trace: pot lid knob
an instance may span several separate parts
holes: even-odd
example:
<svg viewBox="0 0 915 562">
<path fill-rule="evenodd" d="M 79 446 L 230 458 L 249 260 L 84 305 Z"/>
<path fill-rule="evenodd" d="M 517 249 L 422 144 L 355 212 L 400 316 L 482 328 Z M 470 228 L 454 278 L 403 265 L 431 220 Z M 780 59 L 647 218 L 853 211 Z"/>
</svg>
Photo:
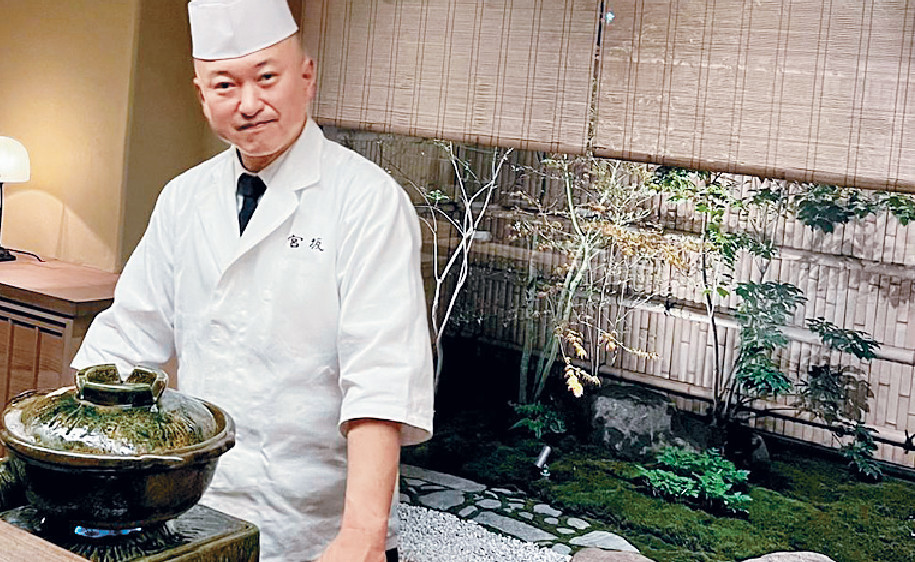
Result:
<svg viewBox="0 0 915 562">
<path fill-rule="evenodd" d="M 142 367 L 136 367 L 126 379 L 122 380 L 114 364 L 102 364 L 79 370 L 75 375 L 77 391 L 81 400 L 85 400 L 97 405 L 108 406 L 148 406 L 157 403 L 168 383 L 168 375 L 161 370 Z"/>
</svg>

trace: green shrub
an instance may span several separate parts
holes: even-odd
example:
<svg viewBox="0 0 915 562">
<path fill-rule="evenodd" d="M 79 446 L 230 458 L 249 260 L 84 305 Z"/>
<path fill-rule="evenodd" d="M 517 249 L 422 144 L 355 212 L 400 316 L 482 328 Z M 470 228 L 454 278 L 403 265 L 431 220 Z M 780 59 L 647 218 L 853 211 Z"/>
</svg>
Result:
<svg viewBox="0 0 915 562">
<path fill-rule="evenodd" d="M 561 413 L 556 409 L 551 406 L 544 404 L 513 404 L 512 406 L 515 412 L 520 418 L 512 427 L 526 429 L 533 433 L 536 438 L 540 439 L 546 434 L 561 434 L 566 432 L 566 425 Z"/>
<path fill-rule="evenodd" d="M 733 513 L 744 514 L 751 499 L 749 495 L 734 488 L 746 484 L 750 471 L 736 469 L 734 464 L 726 459 L 715 449 L 703 452 L 696 452 L 676 447 L 667 447 L 660 452 L 657 458 L 658 468 L 649 469 L 639 466 L 639 473 L 645 484 L 653 495 L 684 502 L 706 509 L 718 509 Z"/>
</svg>

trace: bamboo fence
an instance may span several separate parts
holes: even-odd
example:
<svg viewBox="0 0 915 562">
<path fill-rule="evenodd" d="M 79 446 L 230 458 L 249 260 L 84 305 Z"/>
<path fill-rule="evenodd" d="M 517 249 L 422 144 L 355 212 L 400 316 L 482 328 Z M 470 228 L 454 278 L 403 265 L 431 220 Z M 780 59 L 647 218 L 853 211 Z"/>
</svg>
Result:
<svg viewBox="0 0 915 562">
<path fill-rule="evenodd" d="M 908 456 L 902 447 L 907 431 L 915 434 L 915 400 L 912 396 L 915 362 L 915 224 L 902 227 L 894 217 L 881 214 L 840 226 L 831 235 L 815 231 L 794 219 L 778 221 L 774 240 L 780 253 L 770 264 L 764 280 L 791 283 L 803 290 L 808 301 L 798 309 L 785 333 L 792 342 L 776 359 L 782 370 L 796 379 L 810 364 L 824 360 L 858 369 L 873 391 L 864 422 L 878 431 L 878 458 L 913 467 L 915 455 Z M 626 347 L 658 353 L 656 360 L 622 352 L 609 358 L 603 374 L 667 390 L 682 410 L 702 412 L 709 406 L 714 370 L 714 350 L 711 331 L 704 315 L 702 290 L 695 276 L 684 276 L 664 267 L 642 277 L 643 289 L 661 297 L 634 307 L 627 317 L 621 340 Z M 531 261 L 544 271 L 561 265 L 564 257 L 550 252 L 531 252 L 513 239 L 517 200 L 511 194 L 519 188 L 549 201 L 561 196 L 561 187 L 553 180 L 542 182 L 523 171 L 537 166 L 542 154 L 517 150 L 499 181 L 499 193 L 482 226 L 493 238 L 475 245 L 472 270 L 455 319 L 457 328 L 490 342 L 517 348 L 522 346 L 525 303 L 524 272 Z M 423 202 L 411 184 L 448 190 L 455 180 L 448 160 L 432 142 L 395 136 L 327 128 L 328 135 L 375 159 L 405 185 L 417 204 Z M 805 328 L 804 319 L 822 317 L 838 326 L 870 333 L 881 345 L 874 360 L 866 362 L 828 350 Z M 836 448 L 837 444 L 830 431 L 803 416 L 788 410 L 759 418 L 758 425 L 771 432 Z M 691 207 L 657 198 L 656 216 L 668 231 L 699 233 L 699 224 Z M 739 332 L 733 317 L 738 301 L 734 293 L 722 301 L 721 339 L 725 366 L 733 364 Z M 485 177 L 489 155 L 486 149 L 464 147 L 460 154 Z M 753 260 L 745 255 L 737 262 L 735 280 L 759 279 Z M 739 196 L 746 196 L 769 180 L 733 175 Z M 545 322 L 539 324 L 538 348 L 545 346 L 549 329 Z M 730 230 L 742 228 L 735 214 L 725 218 Z M 758 407 L 789 407 L 786 400 Z M 447 251 L 448 233 L 442 233 L 442 249 Z M 424 246 L 427 259 L 432 241 L 427 238 Z"/>
</svg>

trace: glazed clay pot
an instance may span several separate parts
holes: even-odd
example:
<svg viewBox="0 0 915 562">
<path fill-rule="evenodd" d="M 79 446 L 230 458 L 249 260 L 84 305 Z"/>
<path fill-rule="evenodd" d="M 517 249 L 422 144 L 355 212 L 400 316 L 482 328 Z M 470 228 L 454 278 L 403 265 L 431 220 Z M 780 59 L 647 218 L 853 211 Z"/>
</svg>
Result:
<svg viewBox="0 0 915 562">
<path fill-rule="evenodd" d="M 221 408 L 167 389 L 167 375 L 160 371 L 138 368 L 123 382 L 113 365 L 100 365 L 77 372 L 75 385 L 47 393 L 27 393 L 14 398 L 0 417 L 0 438 L 10 450 L 10 465 L 25 488 L 27 500 L 53 523 L 103 529 L 126 529 L 150 526 L 173 518 L 196 504 L 209 484 L 220 456 L 234 445 L 234 422 Z"/>
</svg>

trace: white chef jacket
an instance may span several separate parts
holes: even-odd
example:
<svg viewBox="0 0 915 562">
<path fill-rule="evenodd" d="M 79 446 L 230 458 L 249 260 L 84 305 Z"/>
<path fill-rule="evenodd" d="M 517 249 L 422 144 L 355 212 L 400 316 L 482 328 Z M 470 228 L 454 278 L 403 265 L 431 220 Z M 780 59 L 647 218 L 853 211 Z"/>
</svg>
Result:
<svg viewBox="0 0 915 562">
<path fill-rule="evenodd" d="M 114 304 L 94 320 L 72 365 L 76 368 L 114 361 L 123 373 L 137 364 L 162 364 L 177 353 L 179 390 L 224 407 L 237 422 L 236 446 L 220 458 L 218 469 L 202 503 L 258 524 L 261 531 L 261 560 L 307 560 L 316 558 L 339 531 L 344 499 L 346 462 L 345 421 L 357 418 L 377 418 L 401 423 L 403 445 L 419 443 L 432 435 L 432 364 L 419 259 L 419 222 L 405 192 L 375 164 L 329 140 L 310 119 L 300 137 L 266 172 L 268 187 L 243 235 L 239 235 L 235 198 L 234 147 L 180 175 L 164 187 L 144 236 L 125 267 L 116 288 Z M 396 546 L 396 518 L 393 507 L 387 548 Z"/>
</svg>

